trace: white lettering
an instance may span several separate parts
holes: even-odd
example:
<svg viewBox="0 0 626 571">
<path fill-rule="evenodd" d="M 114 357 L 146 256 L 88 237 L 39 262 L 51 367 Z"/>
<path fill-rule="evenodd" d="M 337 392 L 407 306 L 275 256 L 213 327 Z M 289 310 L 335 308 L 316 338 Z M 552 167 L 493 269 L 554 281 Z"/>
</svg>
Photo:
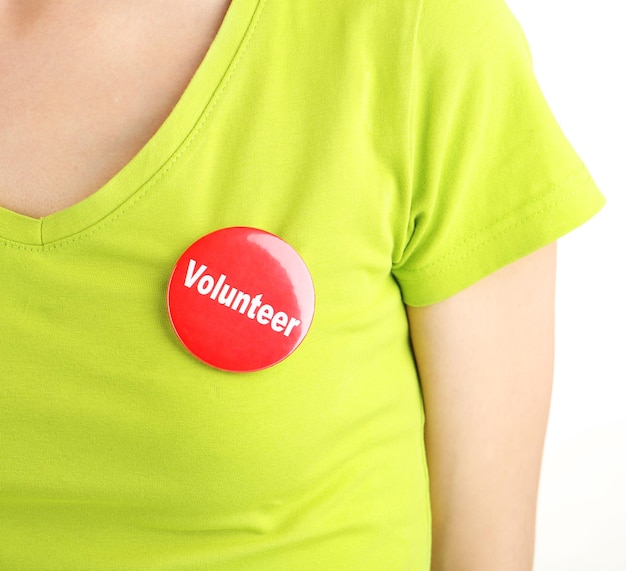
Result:
<svg viewBox="0 0 626 571">
<path fill-rule="evenodd" d="M 264 304 L 266 305 L 261 306 L 257 314 L 256 320 L 262 325 L 267 325 L 270 321 L 273 316 L 274 312 L 274 308 L 268 304 Z"/>
<path fill-rule="evenodd" d="M 245 314 L 247 308 L 249 304 L 251 299 L 249 295 L 243 292 L 239 291 L 234 301 L 231 306 L 231 310 L 232 309 L 236 311 L 241 303 L 241 308 L 239 311 L 242 315 Z"/>
<path fill-rule="evenodd" d="M 218 303 L 225 306 L 230 307 L 233 301 L 234 297 L 238 290 L 228 285 L 226 283 L 219 295 L 218 299 Z M 230 294 L 229 292 L 230 289 Z"/>
<path fill-rule="evenodd" d="M 291 318 L 283 334 L 284 335 L 288 337 L 291 333 L 293 328 L 298 327 L 301 323 L 301 321 L 295 318 Z"/>
<path fill-rule="evenodd" d="M 214 284 L 214 280 L 211 276 L 207 274 L 201 278 L 198 282 L 197 288 L 198 292 L 202 295 L 208 295 L 213 288 Z"/>
<path fill-rule="evenodd" d="M 191 288 L 201 275 L 206 271 L 207 267 L 206 265 L 201 265 L 198 271 L 194 273 L 196 265 L 196 261 L 194 259 L 190 259 L 185 280 L 184 284 L 186 288 Z"/>
<path fill-rule="evenodd" d="M 258 294 L 252 299 L 251 303 L 250 308 L 247 314 L 247 318 L 254 319 L 256 310 L 261 304 L 261 302 L 262 294 Z"/>
<path fill-rule="evenodd" d="M 211 299 L 215 300 L 227 277 L 223 274 L 221 274 L 214 289 L 210 296 Z"/>
<path fill-rule="evenodd" d="M 284 327 L 288 322 L 289 318 L 287 314 L 279 310 L 274 316 L 271 321 L 271 327 L 274 331 L 279 332 L 283 331 Z"/>
<path fill-rule="evenodd" d="M 262 304 L 263 293 L 258 293 L 252 299 L 250 294 L 241 291 L 226 283 L 227 278 L 226 274 L 221 274 L 216 282 L 213 276 L 206 272 L 207 266 L 203 264 L 199 266 L 195 259 L 190 259 L 184 281 L 184 286 L 191 289 L 194 285 L 200 295 L 206 296 L 210 294 L 210 299 L 215 300 L 220 304 L 240 313 L 264 326 L 269 324 L 272 330 L 278 333 L 282 332 L 284 336 L 289 337 L 294 329 L 301 325 L 301 320 L 288 316 L 284 311 L 276 311 L 274 307 L 268 303 Z"/>
</svg>

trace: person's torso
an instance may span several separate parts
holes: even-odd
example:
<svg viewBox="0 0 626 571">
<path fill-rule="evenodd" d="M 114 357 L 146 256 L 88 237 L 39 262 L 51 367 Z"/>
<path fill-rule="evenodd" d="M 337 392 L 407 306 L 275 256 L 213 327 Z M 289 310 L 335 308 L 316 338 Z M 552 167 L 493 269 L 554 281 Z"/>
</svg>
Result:
<svg viewBox="0 0 626 571">
<path fill-rule="evenodd" d="M 412 2 L 391 3 L 386 22 L 375 6 L 355 2 L 303 7 L 288 2 L 235 0 L 203 62 L 170 115 L 130 162 L 88 198 L 48 216 L 32 218 L 0 208 L 0 534 L 0 566 L 12 569 L 169 570 L 427 570 L 429 565 L 429 513 L 421 399 L 401 295 L 390 270 L 401 249 L 406 228 L 402 218 L 409 180 L 407 75 L 416 15 Z M 179 256 L 194 240 L 215 230 L 238 226 L 256 227 L 280 236 L 296 250 L 309 268 L 315 289 L 315 314 L 309 334 L 291 356 L 268 370 L 238 374 L 213 369 L 187 353 L 169 324 L 166 302 L 167 280 Z"/>
</svg>

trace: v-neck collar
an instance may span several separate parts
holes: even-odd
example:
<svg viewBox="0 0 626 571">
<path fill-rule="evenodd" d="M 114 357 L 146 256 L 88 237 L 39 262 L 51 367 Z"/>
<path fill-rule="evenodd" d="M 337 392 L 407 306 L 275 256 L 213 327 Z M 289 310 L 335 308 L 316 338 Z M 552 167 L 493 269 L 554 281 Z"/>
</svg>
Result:
<svg viewBox="0 0 626 571">
<path fill-rule="evenodd" d="M 166 169 L 168 164 L 193 130 L 200 117 L 212 103 L 224 78 L 232 67 L 239 54 L 261 0 L 232 0 L 216 36 L 191 80 L 174 108 L 156 132 L 144 146 L 118 173 L 96 192 L 83 200 L 62 210 L 41 218 L 31 218 L 0 207 L 0 240 L 20 245 L 43 247 L 58 243 L 85 231 L 111 215 L 130 200 L 162 169 Z"/>
</svg>

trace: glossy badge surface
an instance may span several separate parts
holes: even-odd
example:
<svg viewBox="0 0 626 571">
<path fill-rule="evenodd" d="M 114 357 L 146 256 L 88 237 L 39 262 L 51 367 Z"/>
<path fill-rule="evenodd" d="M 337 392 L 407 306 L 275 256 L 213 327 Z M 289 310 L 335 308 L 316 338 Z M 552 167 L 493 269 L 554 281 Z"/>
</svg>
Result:
<svg viewBox="0 0 626 571">
<path fill-rule="evenodd" d="M 298 347 L 308 332 L 314 314 L 315 296 L 311 276 L 303 260 L 291 246 L 273 234 L 258 229 L 246 227 L 232 227 L 218 230 L 199 239 L 184 252 L 175 266 L 169 281 L 167 298 L 170 320 L 179 338 L 191 353 L 204 362 L 219 369 L 236 372 L 246 372 L 264 369 L 281 362 Z"/>
</svg>

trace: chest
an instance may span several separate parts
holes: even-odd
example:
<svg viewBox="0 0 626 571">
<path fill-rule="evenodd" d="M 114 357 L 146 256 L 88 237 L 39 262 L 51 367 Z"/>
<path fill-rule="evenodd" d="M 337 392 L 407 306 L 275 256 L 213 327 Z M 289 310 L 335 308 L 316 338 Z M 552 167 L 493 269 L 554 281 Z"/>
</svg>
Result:
<svg viewBox="0 0 626 571">
<path fill-rule="evenodd" d="M 222 0 L 214 2 L 192 2 L 169 12 L 162 2 L 152 3 L 139 2 L 127 7 L 99 5 L 77 9 L 64 8 L 62 2 L 30 21 L 25 15 L 22 22 L 0 40 L 0 206 L 31 217 L 41 217 L 68 207 L 92 194 L 117 173 L 147 142 L 172 110 L 208 49 L 225 15 L 229 2 Z"/>
</svg>

